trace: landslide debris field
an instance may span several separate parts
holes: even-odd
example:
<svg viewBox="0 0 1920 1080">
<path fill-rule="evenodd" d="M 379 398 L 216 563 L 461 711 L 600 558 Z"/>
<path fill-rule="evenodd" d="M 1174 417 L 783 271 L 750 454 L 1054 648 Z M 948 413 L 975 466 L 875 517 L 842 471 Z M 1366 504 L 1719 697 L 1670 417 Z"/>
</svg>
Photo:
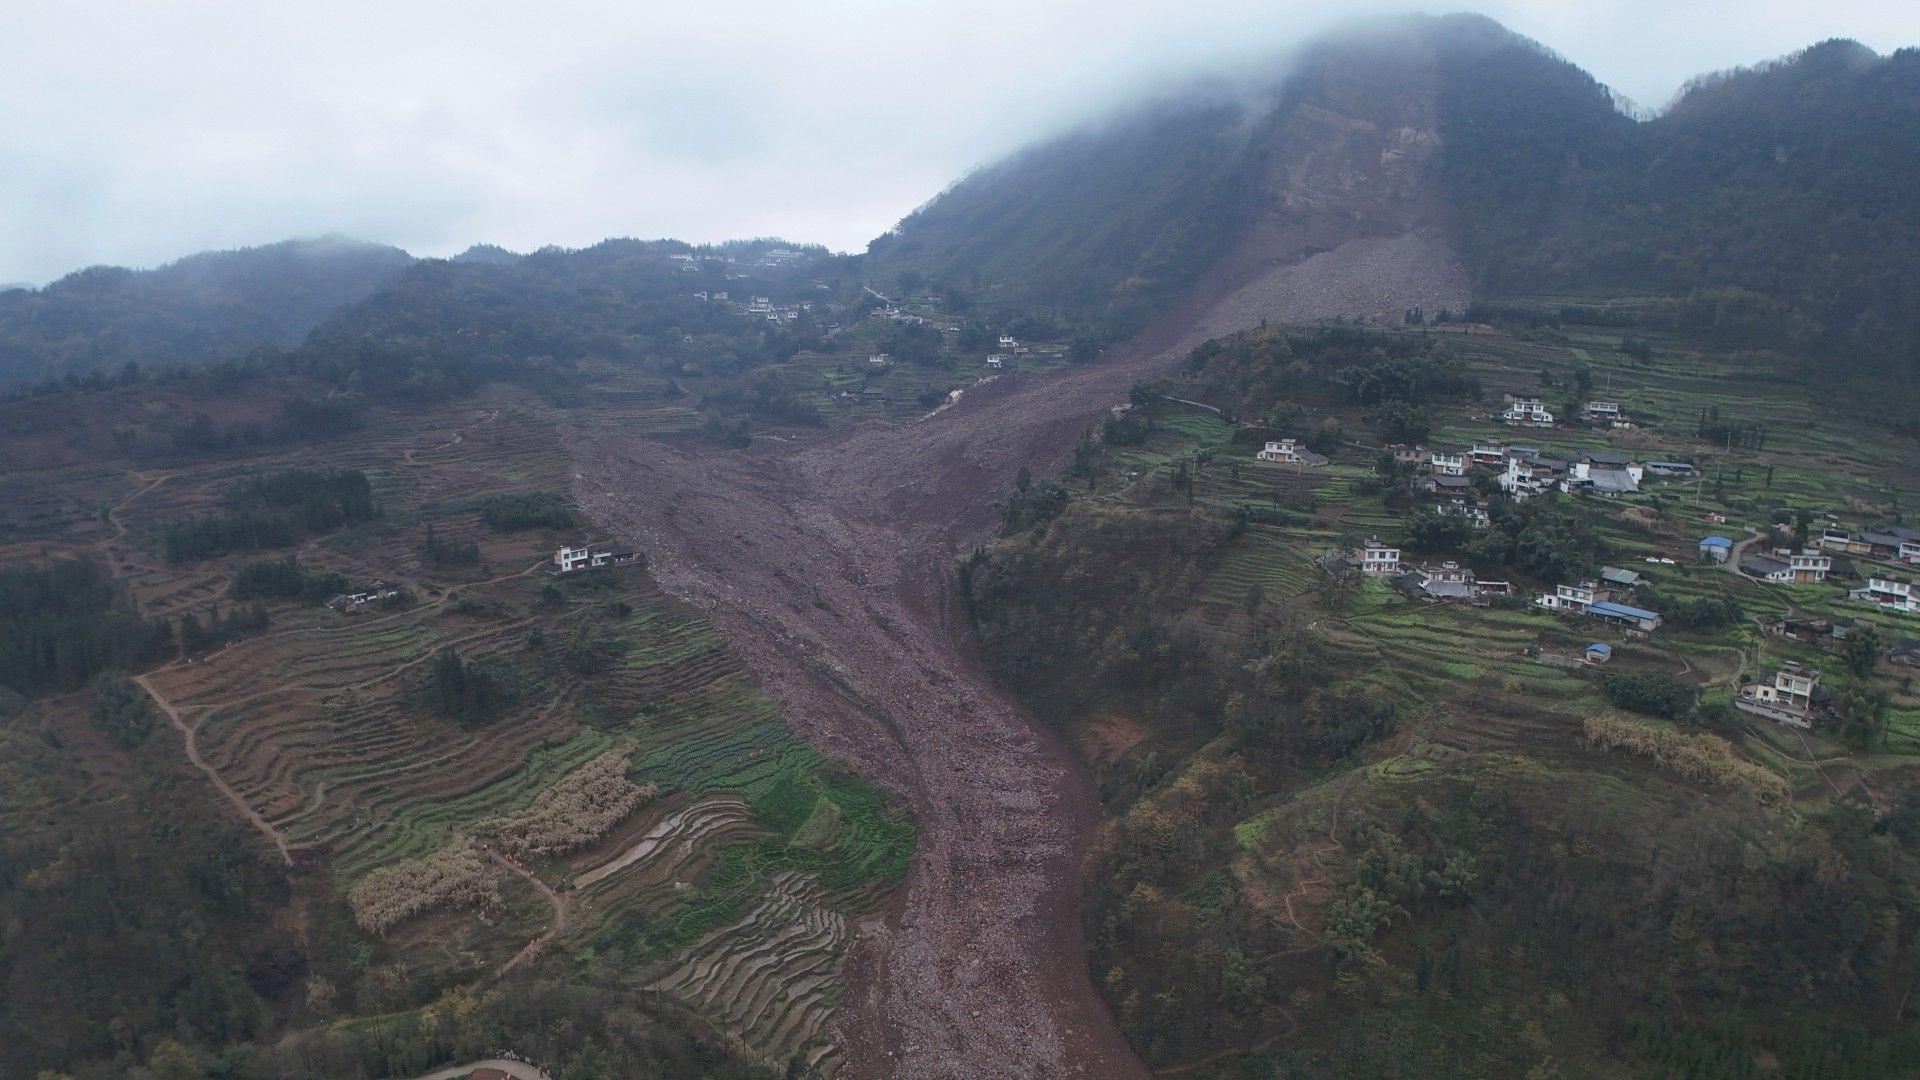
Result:
<svg viewBox="0 0 1920 1080">
<path fill-rule="evenodd" d="M 864 926 L 853 963 L 867 976 L 842 1023 L 854 1075 L 1137 1075 L 1143 1073 L 1087 978 L 1078 910 L 1080 843 L 1099 813 L 1082 765 L 1037 720 L 995 688 L 970 653 L 948 591 L 954 559 L 985 534 L 1018 469 L 1059 461 L 1098 411 L 1123 400 L 1134 379 L 1166 368 L 1193 340 L 1147 336 L 1124 356 L 1045 378 L 1002 376 L 969 390 L 952 406 L 909 423 L 860 425 L 805 443 L 763 440 L 744 453 L 663 441 L 616 425 L 577 428 L 570 434 L 576 501 L 617 534 L 645 545 L 663 588 L 705 610 L 801 735 L 908 800 L 920 833 L 904 906 L 893 919 Z"/>
</svg>

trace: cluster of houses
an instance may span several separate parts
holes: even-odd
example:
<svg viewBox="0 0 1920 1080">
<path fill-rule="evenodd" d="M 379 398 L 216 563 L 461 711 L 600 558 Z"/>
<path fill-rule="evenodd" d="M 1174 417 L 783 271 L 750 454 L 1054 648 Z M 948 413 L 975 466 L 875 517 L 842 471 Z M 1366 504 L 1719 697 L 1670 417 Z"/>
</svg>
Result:
<svg viewBox="0 0 1920 1080">
<path fill-rule="evenodd" d="M 1508 391 L 1503 396 L 1505 408 L 1495 416 L 1505 425 L 1543 428 L 1555 427 L 1559 421 L 1555 414 L 1548 409 L 1539 391 Z M 1582 404 L 1578 419 L 1588 425 L 1616 429 L 1628 429 L 1633 425 L 1617 402 L 1594 400 Z"/>
<path fill-rule="evenodd" d="M 746 308 L 746 312 L 750 315 L 760 316 L 769 321 L 783 323 L 797 319 L 802 312 L 811 310 L 813 305 L 808 301 L 794 304 L 773 304 L 767 296 L 753 296 Z"/>
<path fill-rule="evenodd" d="M 1901 566 L 1920 566 L 1920 531 L 1896 524 L 1856 530 L 1829 524 L 1814 546 L 1777 548 L 1742 559 L 1738 570 L 1752 579 L 1779 584 L 1824 582 L 1834 577 L 1859 578 L 1859 574 L 1849 556 L 1878 559 Z M 1868 573 L 1864 583 L 1847 591 L 1849 600 L 1903 613 L 1920 613 L 1920 590 L 1912 581 L 1887 573 Z M 1709 535 L 1698 541 L 1701 558 L 1724 563 L 1730 559 L 1736 543 L 1724 536 Z"/>
<path fill-rule="evenodd" d="M 1440 600 L 1453 600 L 1479 604 L 1486 603 L 1491 596 L 1508 594 L 1512 589 L 1508 582 L 1477 579 L 1471 570 L 1450 561 L 1437 565 L 1421 564 L 1410 568 L 1402 563 L 1402 550 L 1373 536 L 1356 549 L 1329 556 L 1334 564 L 1357 569 L 1366 576 L 1385 579 L 1408 595 Z"/>
<path fill-rule="evenodd" d="M 1546 610 L 1591 617 L 1613 625 L 1634 636 L 1644 636 L 1658 629 L 1663 619 L 1658 613 L 1623 603 L 1616 599 L 1616 592 L 1624 593 L 1640 583 L 1641 579 L 1637 572 L 1606 566 L 1598 579 L 1585 579 L 1577 583 L 1557 585 L 1553 591 L 1535 597 L 1534 604 Z"/>
<path fill-rule="evenodd" d="M 594 547 L 586 545 L 569 545 L 558 548 L 552 560 L 551 572 L 565 574 L 582 570 L 612 565 L 624 565 L 634 562 L 638 555 L 633 548 L 625 546 L 603 547 Z"/>
<path fill-rule="evenodd" d="M 1831 523 L 1823 530 L 1818 542 L 1823 549 L 1849 555 L 1920 567 L 1920 530 L 1897 524 L 1880 525 L 1856 530 Z"/>
<path fill-rule="evenodd" d="M 365 584 L 360 590 L 337 595 L 328 600 L 326 606 L 333 610 L 345 613 L 352 613 L 369 604 L 396 600 L 404 595 L 404 590 L 400 585 L 382 580 L 376 580 Z"/>
<path fill-rule="evenodd" d="M 1476 442 L 1466 449 L 1389 446 L 1397 462 L 1423 464 L 1433 477 L 1428 488 L 1464 496 L 1469 486 L 1462 480 L 1475 470 L 1492 472 L 1500 489 L 1520 499 L 1551 490 L 1611 496 L 1637 492 L 1649 477 L 1675 479 L 1692 475 L 1695 467 L 1685 462 L 1641 462 L 1625 454 L 1607 451 L 1587 452 L 1564 458 L 1550 456 L 1538 447 L 1505 444 L 1496 438 Z"/>
</svg>

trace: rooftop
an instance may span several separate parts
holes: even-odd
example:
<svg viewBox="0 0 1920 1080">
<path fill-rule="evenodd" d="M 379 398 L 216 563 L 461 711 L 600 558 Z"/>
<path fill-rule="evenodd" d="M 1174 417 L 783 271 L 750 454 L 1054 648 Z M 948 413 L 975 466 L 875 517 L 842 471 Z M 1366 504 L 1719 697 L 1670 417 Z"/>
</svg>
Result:
<svg viewBox="0 0 1920 1080">
<path fill-rule="evenodd" d="M 1657 613 L 1609 601 L 1591 603 L 1587 609 L 1590 614 L 1640 620 L 1650 620 L 1659 618 Z"/>
</svg>

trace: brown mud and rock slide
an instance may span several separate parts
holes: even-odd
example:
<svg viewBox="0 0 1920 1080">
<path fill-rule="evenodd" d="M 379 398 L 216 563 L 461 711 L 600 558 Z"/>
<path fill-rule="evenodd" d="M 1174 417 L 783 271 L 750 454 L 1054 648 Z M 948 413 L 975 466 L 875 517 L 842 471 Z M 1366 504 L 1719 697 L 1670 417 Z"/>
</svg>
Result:
<svg viewBox="0 0 1920 1080">
<path fill-rule="evenodd" d="M 1429 94 L 1328 77 L 1316 97 L 1275 123 L 1269 209 L 1181 308 L 1101 362 L 1050 376 L 1004 375 L 967 391 L 957 403 L 910 424 L 866 424 L 801 442 L 764 440 L 745 452 L 647 439 L 605 427 L 570 430 L 579 504 L 623 538 L 642 543 L 663 586 L 706 611 L 801 735 L 902 797 L 915 814 L 920 842 L 902 900 L 885 920 L 869 920 L 854 948 L 850 991 L 839 1022 L 848 1076 L 1120 1078 L 1145 1074 L 1088 977 L 1080 913 L 1082 847 L 1102 813 L 1085 767 L 1054 734 L 995 686 L 972 651 L 952 593 L 954 559 L 990 536 L 996 510 L 1022 464 L 1040 471 L 1064 461 L 1081 432 L 1141 378 L 1166 374 L 1195 343 L 1263 322 L 1338 316 L 1393 319 L 1412 306 L 1465 306 L 1467 278 L 1446 247 L 1427 166 L 1436 145 Z"/>
</svg>

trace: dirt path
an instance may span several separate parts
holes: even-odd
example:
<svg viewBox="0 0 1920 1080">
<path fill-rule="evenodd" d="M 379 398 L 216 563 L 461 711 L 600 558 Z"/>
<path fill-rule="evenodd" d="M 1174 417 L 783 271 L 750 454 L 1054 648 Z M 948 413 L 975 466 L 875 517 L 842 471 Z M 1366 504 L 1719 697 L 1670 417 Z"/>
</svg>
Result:
<svg viewBox="0 0 1920 1080">
<path fill-rule="evenodd" d="M 412 1079 L 415 1080 L 463 1080 L 477 1070 L 485 1068 L 498 1071 L 517 1080 L 551 1080 L 550 1075 L 535 1066 L 519 1060 L 500 1058 L 491 1058 L 445 1068 Z"/>
<path fill-rule="evenodd" d="M 284 835 L 253 808 L 202 758 L 197 747 L 197 725 L 188 723 L 177 708 L 162 695 L 145 674 L 133 676 L 133 681 L 149 695 L 183 737 L 187 759 L 208 778 L 248 821 L 274 844 L 285 864 L 292 865 L 291 849 Z"/>
<path fill-rule="evenodd" d="M 486 848 L 487 853 L 495 862 L 524 879 L 545 896 L 552 908 L 553 916 L 549 929 L 535 938 L 493 972 L 493 979 L 503 976 L 538 952 L 567 929 L 570 912 L 568 898 L 553 889 L 517 861 L 494 849 Z"/>
</svg>

